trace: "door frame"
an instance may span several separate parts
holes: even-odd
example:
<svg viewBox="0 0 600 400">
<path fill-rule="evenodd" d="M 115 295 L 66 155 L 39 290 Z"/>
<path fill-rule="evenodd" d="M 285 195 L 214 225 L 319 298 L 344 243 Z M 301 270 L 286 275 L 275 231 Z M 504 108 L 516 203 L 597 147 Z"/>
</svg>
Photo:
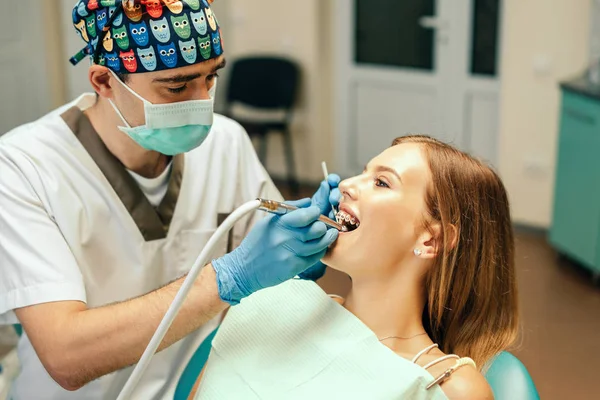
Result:
<svg viewBox="0 0 600 400">
<path fill-rule="evenodd" d="M 497 41 L 496 76 L 492 77 L 470 74 L 470 62 L 472 47 L 474 0 L 462 0 L 461 7 L 453 3 L 451 11 L 446 7 L 446 13 L 453 13 L 455 21 L 461 21 L 457 14 L 462 13 L 464 23 L 452 22 L 459 27 L 465 27 L 461 33 L 465 41 L 461 44 L 451 43 L 445 47 L 435 43 L 436 54 L 435 67 L 439 71 L 440 87 L 444 95 L 461 93 L 460 101 L 447 99 L 443 102 L 457 106 L 449 114 L 458 128 L 453 144 L 461 148 L 472 144 L 473 140 L 465 103 L 473 100 L 473 96 L 477 96 L 480 100 L 495 102 L 497 120 L 494 133 L 490 134 L 489 155 L 483 158 L 494 166 L 498 164 L 499 131 L 501 116 L 501 92 L 503 41 L 505 26 L 505 1 L 499 0 Z M 393 82 L 393 76 L 402 68 L 390 66 L 357 66 L 354 60 L 355 0 L 333 0 L 334 11 L 330 30 L 333 40 L 333 96 L 334 100 L 333 111 L 336 169 L 341 175 L 350 176 L 360 172 L 364 166 L 356 165 L 355 161 L 358 151 L 355 139 L 358 133 L 352 123 L 352 116 L 356 114 L 351 97 L 357 79 L 356 70 L 374 73 L 369 79 L 386 83 Z M 427 72 L 413 71 L 406 69 L 402 71 L 407 77 L 411 75 L 416 84 L 425 77 L 430 79 Z M 454 62 L 455 70 L 449 65 L 444 68 L 444 62 L 450 62 L 448 57 L 451 52 L 462 54 L 459 63 Z M 436 11 L 449 4 L 442 0 L 437 0 Z M 478 145 L 474 145 L 474 155 L 477 155 Z"/>
</svg>

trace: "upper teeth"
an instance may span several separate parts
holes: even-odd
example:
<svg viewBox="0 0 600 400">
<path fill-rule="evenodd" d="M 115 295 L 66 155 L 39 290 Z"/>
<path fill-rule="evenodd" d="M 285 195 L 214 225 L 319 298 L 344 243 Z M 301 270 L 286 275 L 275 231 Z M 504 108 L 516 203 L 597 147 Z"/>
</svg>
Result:
<svg viewBox="0 0 600 400">
<path fill-rule="evenodd" d="M 337 222 L 341 224 L 345 224 L 343 223 L 354 225 L 359 225 L 358 221 L 354 217 L 343 211 L 339 211 L 336 216 Z"/>
</svg>

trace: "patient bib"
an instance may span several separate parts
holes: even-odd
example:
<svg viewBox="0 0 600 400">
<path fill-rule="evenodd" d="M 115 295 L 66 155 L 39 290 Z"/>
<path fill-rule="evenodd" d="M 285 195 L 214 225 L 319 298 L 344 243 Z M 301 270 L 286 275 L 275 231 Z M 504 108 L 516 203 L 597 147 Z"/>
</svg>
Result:
<svg viewBox="0 0 600 400">
<path fill-rule="evenodd" d="M 230 309 L 213 342 L 213 346 L 196 399 L 224 399 L 307 400 L 343 398 L 361 400 L 420 399 L 448 399 L 439 386 L 425 389 L 434 378 L 423 368 L 399 356 L 379 342 L 374 333 L 356 317 L 332 299 L 313 281 L 291 280 L 280 285 L 257 292 Z"/>
</svg>

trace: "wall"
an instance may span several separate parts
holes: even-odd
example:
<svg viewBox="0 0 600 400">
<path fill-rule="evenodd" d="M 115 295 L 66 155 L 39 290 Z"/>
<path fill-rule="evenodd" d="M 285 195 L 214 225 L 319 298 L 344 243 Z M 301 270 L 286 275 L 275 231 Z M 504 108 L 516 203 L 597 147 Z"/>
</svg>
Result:
<svg viewBox="0 0 600 400">
<path fill-rule="evenodd" d="M 52 108 L 60 107 L 66 101 L 67 93 L 67 84 L 62 66 L 65 61 L 65 53 L 63 36 L 61 31 L 52 21 L 61 21 L 62 17 L 59 0 L 52 0 L 48 1 L 44 1 L 42 5 L 42 12 L 44 16 L 45 24 L 47 24 L 43 39 L 47 55 L 46 66 L 49 79 L 49 87 L 50 97 L 49 102 Z"/>
<path fill-rule="evenodd" d="M 76 98 L 83 93 L 92 91 L 87 75 L 89 64 L 87 59 L 82 60 L 77 66 L 71 65 L 68 59 L 82 49 L 86 43 L 76 34 L 75 28 L 73 27 L 71 15 L 75 1 L 73 0 L 60 0 L 60 15 L 58 31 L 62 38 L 64 58 L 61 61 L 61 65 L 65 79 L 65 93 L 66 101 L 70 101 Z"/>
<path fill-rule="evenodd" d="M 328 51 L 329 39 L 329 8 L 325 1 L 311 0 L 296 2 L 276 0 L 263 0 L 259 3 L 242 0 L 227 0 L 226 11 L 228 15 L 219 14 L 219 2 L 215 2 L 215 11 L 222 26 L 226 53 L 229 60 L 248 55 L 275 54 L 287 56 L 299 63 L 302 75 L 302 83 L 297 111 L 293 123 L 292 132 L 297 172 L 301 181 L 317 181 L 322 180 L 321 161 L 332 163 L 332 144 L 333 139 L 330 114 L 331 106 L 330 52 Z M 274 178 L 284 176 L 286 170 L 284 161 L 282 144 L 279 135 L 272 135 L 269 142 L 267 166 Z M 226 16 L 229 23 L 222 21 L 222 16 Z"/>
<path fill-rule="evenodd" d="M 528 1 L 506 1 L 503 32 L 503 53 L 501 59 L 501 75 L 502 79 L 500 137 L 500 172 L 510 194 L 514 221 L 532 226 L 549 227 L 551 220 L 560 97 L 558 82 L 583 72 L 588 62 L 589 42 L 590 0 L 530 0 Z"/>
</svg>

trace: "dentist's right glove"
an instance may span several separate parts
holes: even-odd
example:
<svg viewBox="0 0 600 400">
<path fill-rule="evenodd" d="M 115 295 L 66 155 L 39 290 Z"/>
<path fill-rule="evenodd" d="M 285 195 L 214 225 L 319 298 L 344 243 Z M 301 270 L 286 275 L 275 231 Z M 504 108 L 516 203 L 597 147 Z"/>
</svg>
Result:
<svg viewBox="0 0 600 400">
<path fill-rule="evenodd" d="M 272 215 L 260 220 L 236 249 L 220 258 L 212 261 L 212 265 L 216 272 L 219 295 L 222 300 L 233 305 L 238 304 L 242 299 L 261 289 L 277 285 L 294 277 L 316 264 L 325 255 L 327 248 L 338 238 L 338 231 L 332 228 L 328 229 L 324 222 L 318 221 L 321 211 L 316 205 L 292 211 L 282 216 Z M 303 204 L 296 204 L 299 208 Z"/>
</svg>

